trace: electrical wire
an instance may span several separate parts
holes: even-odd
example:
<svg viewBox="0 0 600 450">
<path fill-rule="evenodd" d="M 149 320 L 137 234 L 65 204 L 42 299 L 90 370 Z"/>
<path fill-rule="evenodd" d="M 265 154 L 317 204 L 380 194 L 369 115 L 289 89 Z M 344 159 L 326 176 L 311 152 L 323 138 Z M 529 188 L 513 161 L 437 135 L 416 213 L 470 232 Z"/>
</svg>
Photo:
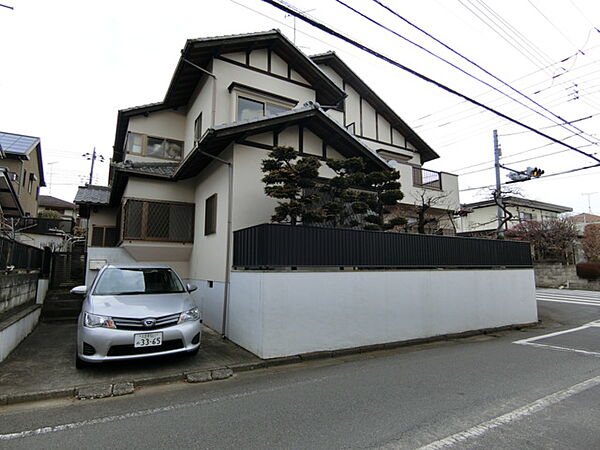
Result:
<svg viewBox="0 0 600 450">
<path fill-rule="evenodd" d="M 424 51 L 428 54 L 445 63 L 471 78 L 485 85 L 493 90 L 546 119 L 558 125 L 559 123 L 539 111 L 532 108 L 528 105 L 512 97 L 489 83 L 459 67 L 446 59 L 438 55 L 419 44 L 409 39 L 372 18 L 346 3 L 342 0 L 334 0 L 339 4 L 343 6 L 372 23 Z M 452 52 L 484 72 L 493 78 L 553 116 L 562 122 L 567 122 L 565 119 L 557 115 L 526 95 L 516 89 L 473 61 L 450 47 L 421 28 L 415 25 L 378 0 L 371 0 L 398 18 L 402 20 L 426 35 Z M 578 131 L 584 132 L 578 129 Z"/>
<path fill-rule="evenodd" d="M 454 95 L 458 96 L 491 112 L 503 118 L 533 131 L 537 134 L 547 139 L 569 148 L 574 151 L 584 155 L 600 163 L 600 159 L 596 157 L 567 144 L 540 131 L 500 112 L 466 95 L 412 69 L 353 39 L 352 39 L 313 19 L 296 10 L 282 4 L 274 0 L 262 0 L 262 1 L 290 14 L 323 31 L 342 40 L 347 43 L 360 49 L 422 80 L 432 84 L 441 89 Z"/>
</svg>

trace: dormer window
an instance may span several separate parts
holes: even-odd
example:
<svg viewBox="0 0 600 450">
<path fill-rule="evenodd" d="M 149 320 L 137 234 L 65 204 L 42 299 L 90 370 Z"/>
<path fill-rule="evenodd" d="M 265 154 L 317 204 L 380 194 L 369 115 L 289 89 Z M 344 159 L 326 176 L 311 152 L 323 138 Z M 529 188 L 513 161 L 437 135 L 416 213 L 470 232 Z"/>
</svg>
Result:
<svg viewBox="0 0 600 450">
<path fill-rule="evenodd" d="M 237 83 L 232 83 L 228 89 L 236 95 L 236 116 L 235 120 L 239 121 L 255 119 L 261 117 L 273 115 L 288 111 L 297 105 L 298 101 L 247 86 Z"/>
<path fill-rule="evenodd" d="M 183 142 L 176 140 L 160 137 L 129 132 L 127 137 L 126 148 L 128 154 L 144 156 L 162 159 L 173 160 L 177 161 L 181 160 L 183 152 Z"/>
</svg>

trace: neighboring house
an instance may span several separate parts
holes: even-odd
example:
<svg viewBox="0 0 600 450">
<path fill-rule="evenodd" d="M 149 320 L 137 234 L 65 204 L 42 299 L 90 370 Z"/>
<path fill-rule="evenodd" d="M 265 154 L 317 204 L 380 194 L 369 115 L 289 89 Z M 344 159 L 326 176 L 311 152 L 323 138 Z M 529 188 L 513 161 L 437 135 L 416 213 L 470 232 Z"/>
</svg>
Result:
<svg viewBox="0 0 600 450">
<path fill-rule="evenodd" d="M 72 220 L 74 221 L 77 217 L 77 206 L 73 203 L 51 196 L 47 195 L 40 195 L 38 201 L 38 213 L 42 211 L 48 211 L 46 210 L 54 211 L 61 215 L 63 219 Z"/>
<path fill-rule="evenodd" d="M 205 321 L 215 328 L 221 313 L 224 284 L 231 266 L 231 232 L 270 221 L 276 201 L 265 196 L 260 163 L 275 145 L 293 146 L 303 155 L 339 159 L 358 156 L 364 159 L 369 170 L 396 168 L 400 170 L 405 214 L 415 217 L 414 205 L 423 193 L 445 194 L 444 199 L 436 206 L 440 214 L 459 209 L 457 176 L 423 169 L 422 164 L 439 157 L 404 121 L 335 54 L 329 53 L 308 58 L 277 30 L 236 36 L 188 40 L 183 50 L 163 102 L 119 111 L 108 187 L 81 186 L 74 201 L 79 206 L 82 217 L 88 218 L 88 283 L 104 263 L 168 263 L 186 279 L 196 282 L 205 301 Z M 330 177 L 333 173 L 323 164 L 320 176 Z"/>
<path fill-rule="evenodd" d="M 55 250 L 64 250 L 65 236 L 72 232 L 73 219 L 51 219 L 37 218 L 40 198 L 39 192 L 40 188 L 46 186 L 43 173 L 41 144 L 39 138 L 11 133 L 0 132 L 0 167 L 4 177 L 10 180 L 10 187 L 1 188 L 0 195 L 3 214 L 3 225 L 7 234 L 14 237 L 17 241 L 40 248 L 49 247 Z M 69 204 L 71 209 L 76 205 Z"/>
<path fill-rule="evenodd" d="M 38 208 L 38 200 L 40 187 L 46 186 L 43 171 L 40 138 L 4 132 L 0 132 L 0 166 L 6 167 L 10 173 L 10 178 L 13 184 L 13 189 L 17 193 L 22 210 L 24 216 L 36 216 Z M 15 211 L 9 215 L 19 216 L 19 214 Z"/>
<path fill-rule="evenodd" d="M 512 215 L 511 220 L 506 223 L 504 228 L 508 229 L 522 222 L 552 220 L 558 218 L 560 214 L 572 211 L 572 208 L 518 197 L 507 197 L 502 200 L 506 208 Z M 480 235 L 490 234 L 495 232 L 497 224 L 497 205 L 492 199 L 483 201 L 462 205 L 462 210 L 468 212 L 457 219 L 459 232 L 463 234 Z"/>
<path fill-rule="evenodd" d="M 579 236 L 582 236 L 584 231 L 585 227 L 590 224 L 600 224 L 600 216 L 588 213 L 582 213 L 569 217 L 575 224 L 577 228 Z"/>
</svg>

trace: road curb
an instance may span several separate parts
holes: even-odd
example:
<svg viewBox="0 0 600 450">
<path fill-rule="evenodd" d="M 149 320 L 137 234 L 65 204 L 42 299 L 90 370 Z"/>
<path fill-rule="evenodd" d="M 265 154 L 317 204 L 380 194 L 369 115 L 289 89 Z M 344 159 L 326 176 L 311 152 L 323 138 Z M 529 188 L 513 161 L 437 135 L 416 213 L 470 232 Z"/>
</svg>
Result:
<svg viewBox="0 0 600 450">
<path fill-rule="evenodd" d="M 308 361 L 368 353 L 442 341 L 451 341 L 469 337 L 538 326 L 538 322 L 490 328 L 424 338 L 336 350 L 330 350 L 270 359 L 246 363 L 233 364 L 225 366 L 199 370 L 191 370 L 163 375 L 137 378 L 125 380 L 116 380 L 111 382 L 42 391 L 0 395 L 0 406 L 29 402 L 62 398 L 97 399 L 132 394 L 135 390 L 145 386 L 150 386 L 182 381 L 193 383 L 208 382 L 226 379 L 238 373 L 279 366 L 296 364 Z"/>
</svg>

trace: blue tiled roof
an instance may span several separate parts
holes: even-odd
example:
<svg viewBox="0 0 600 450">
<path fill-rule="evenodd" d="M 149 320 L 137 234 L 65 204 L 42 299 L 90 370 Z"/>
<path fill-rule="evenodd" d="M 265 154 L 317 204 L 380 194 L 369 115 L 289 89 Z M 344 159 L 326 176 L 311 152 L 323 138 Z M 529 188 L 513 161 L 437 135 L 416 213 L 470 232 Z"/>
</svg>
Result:
<svg viewBox="0 0 600 450">
<path fill-rule="evenodd" d="M 27 153 L 39 143 L 39 138 L 35 137 L 16 134 L 10 133 L 0 132 L 0 147 L 2 151 L 10 154 L 27 155 Z"/>
</svg>

